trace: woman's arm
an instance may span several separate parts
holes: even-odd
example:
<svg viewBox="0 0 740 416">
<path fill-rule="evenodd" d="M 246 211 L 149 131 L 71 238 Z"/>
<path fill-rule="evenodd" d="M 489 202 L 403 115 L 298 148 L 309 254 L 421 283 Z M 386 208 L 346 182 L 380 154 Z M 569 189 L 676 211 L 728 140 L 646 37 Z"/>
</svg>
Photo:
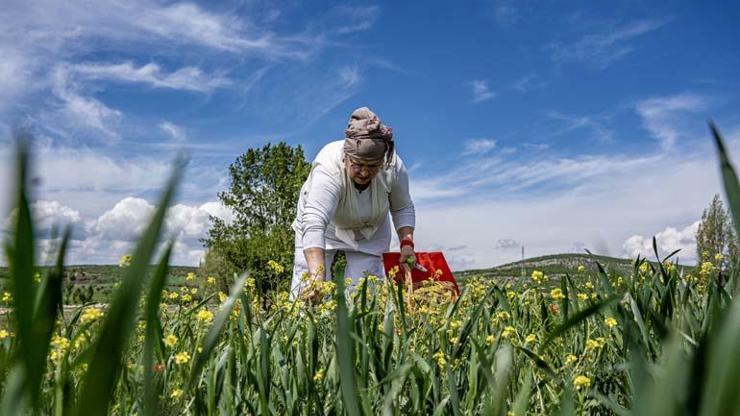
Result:
<svg viewBox="0 0 740 416">
<path fill-rule="evenodd" d="M 303 228 L 302 245 L 310 275 L 315 278 L 323 280 L 326 276 L 325 263 L 325 236 L 327 226 L 337 207 L 341 191 L 338 177 L 336 173 L 329 170 L 321 165 L 317 165 L 312 172 L 310 178 L 311 182 L 304 196 L 305 202 L 302 219 Z"/>
</svg>

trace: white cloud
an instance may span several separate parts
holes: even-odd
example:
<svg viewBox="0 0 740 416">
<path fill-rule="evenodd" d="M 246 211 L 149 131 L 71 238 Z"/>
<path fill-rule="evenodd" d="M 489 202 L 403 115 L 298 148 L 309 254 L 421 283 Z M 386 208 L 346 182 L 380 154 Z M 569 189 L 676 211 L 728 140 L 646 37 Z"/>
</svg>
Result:
<svg viewBox="0 0 740 416">
<path fill-rule="evenodd" d="M 175 124 L 171 122 L 167 121 L 162 121 L 158 126 L 161 130 L 168 134 L 171 137 L 177 141 L 182 141 L 186 140 L 187 136 L 183 129 Z"/>
<path fill-rule="evenodd" d="M 663 258 L 676 250 L 681 250 L 673 259 L 677 258 L 680 262 L 693 264 L 697 262 L 696 243 L 696 232 L 701 221 L 699 220 L 681 229 L 669 227 L 655 234 L 656 241 L 659 255 Z M 653 246 L 652 236 L 634 235 L 625 240 L 622 246 L 623 250 L 623 255 L 629 258 L 636 258 L 638 254 L 642 257 L 655 258 Z"/>
<path fill-rule="evenodd" d="M 74 128 L 87 127 L 104 134 L 109 138 L 117 139 L 119 136 L 111 125 L 116 123 L 121 119 L 122 115 L 120 111 L 110 108 L 98 100 L 93 97 L 85 97 L 78 92 L 78 87 L 73 79 L 70 78 L 68 70 L 64 67 L 60 66 L 53 72 L 52 79 L 52 93 L 63 103 L 62 114 L 67 118 Z"/>
<path fill-rule="evenodd" d="M 686 126 L 687 119 L 686 114 L 696 113 L 707 108 L 707 98 L 693 94 L 680 94 L 671 96 L 655 97 L 643 100 L 637 103 L 636 110 L 642 119 L 643 126 L 655 137 L 660 141 L 665 150 L 673 148 L 677 140 L 682 136 Z"/>
<path fill-rule="evenodd" d="M 155 207 L 144 199 L 131 197 L 127 197 L 114 205 L 114 207 L 107 211 L 97 218 L 90 228 L 90 232 L 103 240 L 135 241 L 141 234 L 154 211 Z"/>
<path fill-rule="evenodd" d="M 173 72 L 165 73 L 156 63 L 150 63 L 137 67 L 131 62 L 121 63 L 85 63 L 72 65 L 70 70 L 79 75 L 89 79 L 99 79 L 148 84 L 154 87 L 199 92 L 210 92 L 215 89 L 229 85 L 231 81 L 222 75 L 205 73 L 199 68 L 190 66 L 180 68 Z"/>
<path fill-rule="evenodd" d="M 370 29 L 376 22 L 380 15 L 380 7 L 376 6 L 356 7 L 340 6 L 331 11 L 324 20 L 323 24 L 332 27 L 337 27 L 333 31 L 339 34 L 346 34 Z"/>
<path fill-rule="evenodd" d="M 551 52 L 551 56 L 554 61 L 579 61 L 591 63 L 603 69 L 632 52 L 633 48 L 627 43 L 632 39 L 656 30 L 668 23 L 669 20 L 637 20 L 605 32 L 586 35 L 574 43 L 568 44 L 558 41 L 549 44 L 546 49 Z"/>
<path fill-rule="evenodd" d="M 610 142 L 613 138 L 614 132 L 606 127 L 604 117 L 596 116 L 575 116 L 569 115 L 556 111 L 548 111 L 547 116 L 552 119 L 564 122 L 566 126 L 563 130 L 553 133 L 557 135 L 562 134 L 579 129 L 585 129 L 590 130 L 594 138 L 603 142 Z"/>
<path fill-rule="evenodd" d="M 339 68 L 338 74 L 342 84 L 346 87 L 349 88 L 357 86 L 362 80 L 359 70 L 357 66 L 344 66 Z"/>
<path fill-rule="evenodd" d="M 477 139 L 469 140 L 465 143 L 465 147 L 462 153 L 463 156 L 472 155 L 480 155 L 485 153 L 492 149 L 496 146 L 496 140 L 492 139 L 487 139 Z"/>
<path fill-rule="evenodd" d="M 511 86 L 511 88 L 521 93 L 525 93 L 534 90 L 544 88 L 548 83 L 542 80 L 535 74 L 529 74 L 520 78 L 514 82 Z"/>
<path fill-rule="evenodd" d="M 476 103 L 486 101 L 494 97 L 496 95 L 490 91 L 487 81 L 483 80 L 473 80 L 471 84 L 473 96 L 473 102 Z"/>
</svg>

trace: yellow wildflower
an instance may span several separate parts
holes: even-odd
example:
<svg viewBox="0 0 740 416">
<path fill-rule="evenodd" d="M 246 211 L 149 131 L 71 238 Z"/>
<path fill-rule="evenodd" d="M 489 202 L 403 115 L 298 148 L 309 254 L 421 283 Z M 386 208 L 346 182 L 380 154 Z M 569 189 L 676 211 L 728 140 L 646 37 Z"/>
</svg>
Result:
<svg viewBox="0 0 740 416">
<path fill-rule="evenodd" d="M 214 319 L 214 314 L 210 311 L 207 309 L 202 309 L 196 314 L 196 318 L 200 321 L 205 322 L 210 322 Z"/>
<path fill-rule="evenodd" d="M 607 317 L 604 321 L 607 326 L 607 327 L 612 328 L 616 326 L 618 324 L 615 318 L 611 317 Z"/>
<path fill-rule="evenodd" d="M 590 387 L 591 383 L 591 379 L 589 377 L 582 375 L 578 375 L 580 376 L 575 377 L 573 381 L 573 384 L 576 389 L 586 388 Z"/>
<path fill-rule="evenodd" d="M 198 289 L 196 288 L 191 288 L 190 291 L 190 293 L 194 295 L 198 293 Z"/>
<path fill-rule="evenodd" d="M 81 321 L 84 325 L 84 323 L 92 322 L 97 320 L 103 316 L 103 312 L 100 308 L 92 307 L 85 309 L 81 316 Z"/>
<path fill-rule="evenodd" d="M 130 266 L 132 260 L 132 256 L 130 255 L 123 255 L 119 260 L 119 267 L 124 268 Z"/>
<path fill-rule="evenodd" d="M 216 278 L 212 276 L 208 276 L 210 277 L 207 277 L 207 283 L 211 285 L 215 285 L 216 283 Z"/>
<path fill-rule="evenodd" d="M 639 266 L 639 272 L 643 273 L 647 273 L 650 271 L 650 267 L 648 263 L 646 261 Z"/>
<path fill-rule="evenodd" d="M 169 334 L 163 338 L 163 343 L 168 347 L 172 347 L 177 343 L 178 339 L 174 334 Z"/>
<path fill-rule="evenodd" d="M 7 291 L 3 293 L 2 300 L 3 303 L 10 303 L 12 300 L 12 295 L 8 292 Z"/>
<path fill-rule="evenodd" d="M 724 257 L 721 253 L 717 253 L 715 256 L 715 260 L 717 261 L 721 261 L 725 258 Z"/>
<path fill-rule="evenodd" d="M 579 265 L 577 268 L 577 272 L 580 273 L 586 272 L 585 271 L 586 269 L 584 265 Z"/>
<path fill-rule="evenodd" d="M 6 330 L 2 329 L 1 331 L 0 329 L 0 341 L 5 340 L 3 339 L 9 338 L 11 334 Z"/>
<path fill-rule="evenodd" d="M 178 388 L 175 388 L 170 395 L 170 398 L 175 399 L 176 399 L 180 398 L 183 394 L 183 390 Z"/>
<path fill-rule="evenodd" d="M 285 270 L 285 269 L 282 265 L 277 262 L 273 260 L 269 260 L 267 264 L 268 268 L 277 274 L 282 274 Z"/>
<path fill-rule="evenodd" d="M 176 292 L 170 292 L 168 296 L 170 300 L 177 300 L 179 296 L 180 295 Z"/>
<path fill-rule="evenodd" d="M 495 339 L 494 335 L 488 335 L 485 340 L 486 344 L 488 345 L 492 345 L 494 343 Z"/>
<path fill-rule="evenodd" d="M 218 295 L 219 296 L 219 300 L 221 303 L 225 302 L 228 297 L 228 296 L 225 292 L 221 291 Z"/>
<path fill-rule="evenodd" d="M 323 380 L 324 376 L 324 369 L 318 369 L 313 378 L 314 383 L 319 383 Z"/>
<path fill-rule="evenodd" d="M 190 354 L 188 352 L 182 351 L 184 352 L 177 353 L 175 356 L 175 363 L 179 365 L 181 364 L 185 364 L 189 362 L 191 358 Z"/>
<path fill-rule="evenodd" d="M 589 298 L 587 294 L 583 293 L 578 293 L 577 296 L 578 299 L 582 301 L 586 301 Z"/>
<path fill-rule="evenodd" d="M 515 328 L 511 326 L 506 326 L 503 331 L 501 336 L 504 338 L 508 338 L 513 337 L 517 335 L 517 332 Z"/>
<path fill-rule="evenodd" d="M 561 300 L 565 298 L 565 297 L 560 288 L 555 288 L 550 291 L 550 295 L 553 300 Z"/>
<path fill-rule="evenodd" d="M 192 272 L 188 272 L 186 276 L 186 281 L 194 281 L 196 274 Z"/>
<path fill-rule="evenodd" d="M 565 364 L 568 365 L 575 363 L 578 360 L 576 356 L 572 354 L 567 354 L 565 358 Z"/>
<path fill-rule="evenodd" d="M 192 298 L 190 294 L 186 294 L 182 295 L 182 301 L 186 303 L 191 302 L 192 300 Z"/>
<path fill-rule="evenodd" d="M 538 270 L 534 270 L 531 275 L 532 280 L 535 284 L 539 284 L 543 283 L 546 279 L 546 277 L 543 272 Z"/>
<path fill-rule="evenodd" d="M 437 364 L 440 368 L 444 368 L 446 364 L 446 358 L 444 352 L 441 351 L 437 351 L 432 357 L 436 360 Z"/>
<path fill-rule="evenodd" d="M 532 343 L 536 342 L 536 338 L 537 339 L 535 334 L 528 334 L 525 339 L 525 343 Z"/>
<path fill-rule="evenodd" d="M 516 292 L 509 290 L 506 294 L 507 297 L 510 301 L 516 298 L 517 296 Z"/>
</svg>

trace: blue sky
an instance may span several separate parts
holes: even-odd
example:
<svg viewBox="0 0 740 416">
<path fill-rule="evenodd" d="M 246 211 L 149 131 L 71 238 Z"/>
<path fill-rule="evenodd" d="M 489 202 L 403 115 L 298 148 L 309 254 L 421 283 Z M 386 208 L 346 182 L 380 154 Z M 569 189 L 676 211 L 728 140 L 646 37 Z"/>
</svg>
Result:
<svg viewBox="0 0 740 416">
<path fill-rule="evenodd" d="M 341 138 L 350 111 L 368 105 L 394 130 L 398 150 L 411 172 L 411 191 L 417 206 L 417 246 L 422 250 L 443 250 L 455 269 L 486 267 L 518 259 L 522 245 L 528 255 L 591 251 L 618 256 L 650 254 L 650 237 L 657 235 L 663 252 L 682 247 L 682 260 L 693 262 L 694 231 L 702 210 L 721 189 L 705 120 L 717 121 L 734 150 L 740 151 L 740 81 L 735 73 L 740 65 L 740 5 L 723 2 L 574 2 L 482 1 L 458 2 L 331 2 L 261 1 L 201 2 L 115 1 L 10 1 L 0 19 L 0 157 L 0 193 L 8 196 L 12 129 L 25 128 L 35 135 L 39 182 L 33 209 L 45 228 L 66 222 L 76 228 L 71 261 L 78 263 L 110 263 L 127 252 L 150 212 L 178 148 L 189 149 L 192 163 L 167 229 L 179 238 L 176 261 L 196 265 L 203 253 L 198 240 L 208 229 L 208 214 L 229 218 L 215 194 L 227 187 L 227 165 L 248 148 L 280 140 L 303 147 L 311 159 L 326 142 Z M 9 200 L 0 201 L 0 219 L 9 217 Z"/>
</svg>

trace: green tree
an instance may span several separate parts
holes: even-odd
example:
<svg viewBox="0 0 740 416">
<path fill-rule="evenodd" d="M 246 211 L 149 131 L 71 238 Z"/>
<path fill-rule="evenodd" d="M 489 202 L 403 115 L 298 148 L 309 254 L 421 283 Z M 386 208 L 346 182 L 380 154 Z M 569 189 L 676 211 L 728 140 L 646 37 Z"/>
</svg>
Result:
<svg viewBox="0 0 740 416">
<path fill-rule="evenodd" d="M 258 290 L 263 294 L 286 285 L 292 274 L 294 246 L 294 233 L 290 225 L 294 220 L 299 192 L 309 173 L 311 165 L 305 158 L 301 146 L 294 148 L 282 141 L 275 145 L 268 144 L 258 149 L 250 148 L 229 167 L 230 185 L 227 191 L 218 194 L 219 200 L 234 212 L 234 221 L 228 224 L 216 217 L 211 218 L 213 224 L 204 242 L 209 254 L 206 258 L 204 269 L 231 272 L 229 276 L 218 275 L 221 284 L 227 284 L 233 277 L 233 272 L 248 270 L 256 282 Z"/>
<path fill-rule="evenodd" d="M 738 259 L 738 245 L 731 217 L 725 209 L 719 195 L 716 193 L 709 207 L 703 211 L 702 218 L 696 233 L 697 258 L 699 263 L 710 262 L 718 265 L 723 269 L 732 264 Z"/>
</svg>

